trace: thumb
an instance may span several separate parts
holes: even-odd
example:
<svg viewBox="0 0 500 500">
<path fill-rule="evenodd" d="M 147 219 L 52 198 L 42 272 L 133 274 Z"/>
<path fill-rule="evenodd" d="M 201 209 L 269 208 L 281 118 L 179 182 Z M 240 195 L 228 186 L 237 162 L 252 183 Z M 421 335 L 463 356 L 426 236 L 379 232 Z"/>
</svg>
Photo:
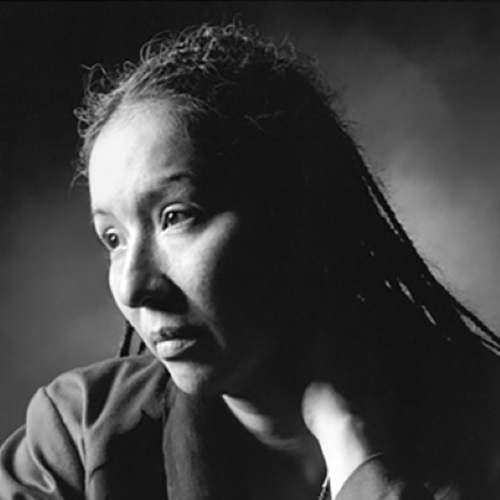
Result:
<svg viewBox="0 0 500 500">
<path fill-rule="evenodd" d="M 325 382 L 314 382 L 308 386 L 304 394 L 302 402 L 302 412 L 304 421 L 311 432 L 315 435 L 342 423 L 345 419 L 350 417 L 347 403 L 343 397 L 329 384 Z"/>
</svg>

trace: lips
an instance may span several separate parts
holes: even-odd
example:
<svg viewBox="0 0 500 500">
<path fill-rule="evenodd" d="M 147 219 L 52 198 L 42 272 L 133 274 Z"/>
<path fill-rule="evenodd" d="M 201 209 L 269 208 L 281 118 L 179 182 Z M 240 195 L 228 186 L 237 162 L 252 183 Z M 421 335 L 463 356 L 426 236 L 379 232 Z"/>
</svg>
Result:
<svg viewBox="0 0 500 500">
<path fill-rule="evenodd" d="M 200 335 L 200 327 L 189 326 L 185 325 L 186 326 L 168 327 L 163 327 L 158 330 L 154 331 L 151 335 L 151 339 L 154 344 L 161 342 L 170 340 L 183 339 L 187 339 L 196 337 Z"/>
<path fill-rule="evenodd" d="M 166 361 L 179 359 L 188 357 L 190 352 L 196 347 L 202 337 L 202 328 L 191 326 L 182 326 L 178 327 L 165 327 L 153 332 L 151 336 L 152 343 L 154 344 L 155 350 L 159 358 Z"/>
</svg>

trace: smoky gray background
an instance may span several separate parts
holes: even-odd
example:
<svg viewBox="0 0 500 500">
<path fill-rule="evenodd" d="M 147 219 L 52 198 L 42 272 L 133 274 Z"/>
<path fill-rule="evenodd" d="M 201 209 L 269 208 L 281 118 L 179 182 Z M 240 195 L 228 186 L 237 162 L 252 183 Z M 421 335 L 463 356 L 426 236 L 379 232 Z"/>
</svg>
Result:
<svg viewBox="0 0 500 500">
<path fill-rule="evenodd" d="M 436 274 L 494 329 L 500 330 L 500 262 L 500 224 L 500 7 L 493 3 L 431 3 L 199 2 L 55 3 L 0 3 L 0 441 L 24 421 L 25 408 L 35 389 L 61 372 L 114 355 L 123 325 L 107 290 L 106 260 L 94 238 L 89 219 L 85 187 L 71 187 L 78 143 L 73 110 L 81 101 L 85 68 L 99 62 L 111 68 L 127 59 L 135 61 L 140 46 L 158 32 L 206 22 L 232 21 L 236 16 L 277 38 L 291 37 L 301 49 L 315 54 L 335 87 L 342 93 L 343 113 L 374 172 L 383 179 L 395 209 Z"/>
</svg>

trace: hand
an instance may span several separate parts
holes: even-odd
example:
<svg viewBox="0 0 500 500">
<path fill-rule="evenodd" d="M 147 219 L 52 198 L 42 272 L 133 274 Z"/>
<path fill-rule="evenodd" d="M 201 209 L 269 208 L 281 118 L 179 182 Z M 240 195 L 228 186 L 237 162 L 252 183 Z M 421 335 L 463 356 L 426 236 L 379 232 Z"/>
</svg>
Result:
<svg viewBox="0 0 500 500">
<path fill-rule="evenodd" d="M 345 482 L 358 466 L 362 464 L 374 451 L 369 447 L 362 420 L 351 413 L 345 400 L 331 385 L 323 382 L 315 382 L 308 387 L 304 394 L 302 405 L 303 418 L 308 428 L 318 441 L 325 460 L 330 480 L 331 497 L 335 498 Z"/>
</svg>

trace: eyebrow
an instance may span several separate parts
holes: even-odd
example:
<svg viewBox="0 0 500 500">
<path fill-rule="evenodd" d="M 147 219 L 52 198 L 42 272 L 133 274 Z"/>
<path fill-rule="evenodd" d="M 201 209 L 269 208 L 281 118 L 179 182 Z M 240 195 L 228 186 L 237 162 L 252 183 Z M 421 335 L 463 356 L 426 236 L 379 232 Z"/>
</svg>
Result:
<svg viewBox="0 0 500 500">
<path fill-rule="evenodd" d="M 198 176 L 191 172 L 178 172 L 161 178 L 152 190 L 145 192 L 141 198 L 140 202 L 140 206 L 148 206 L 155 203 L 156 199 L 164 198 L 166 191 L 178 193 L 180 191 L 187 191 L 186 186 L 188 182 L 192 185 L 197 185 Z M 104 216 L 109 215 L 111 212 L 105 209 L 99 208 L 91 210 L 91 219 L 98 215 Z"/>
</svg>

